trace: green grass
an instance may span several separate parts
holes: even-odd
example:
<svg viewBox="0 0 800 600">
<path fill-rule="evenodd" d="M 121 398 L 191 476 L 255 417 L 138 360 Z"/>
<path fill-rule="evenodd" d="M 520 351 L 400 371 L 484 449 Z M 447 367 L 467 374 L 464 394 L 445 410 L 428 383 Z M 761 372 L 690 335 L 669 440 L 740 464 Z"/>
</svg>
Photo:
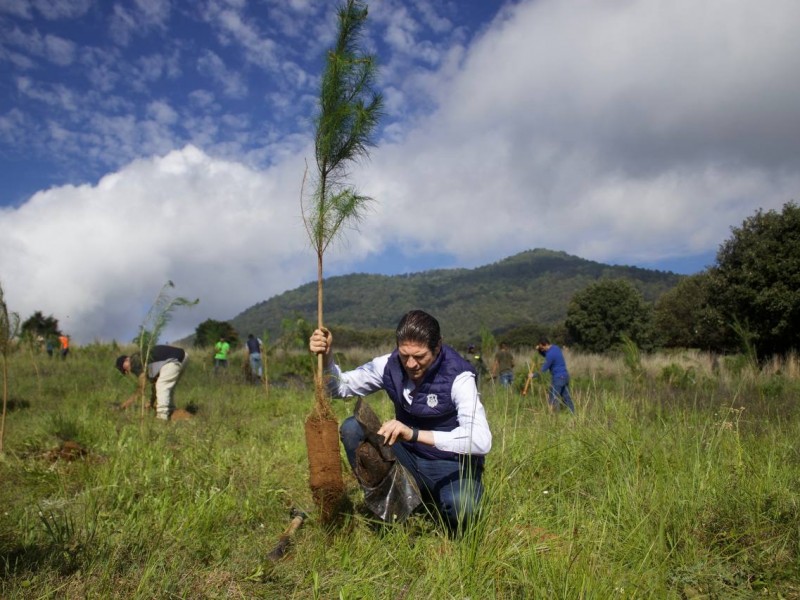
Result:
<svg viewBox="0 0 800 600">
<path fill-rule="evenodd" d="M 345 478 L 355 509 L 338 528 L 324 529 L 316 521 L 310 494 L 302 423 L 313 402 L 313 390 L 273 381 L 267 398 L 263 387 L 245 384 L 241 375 L 242 356 L 234 356 L 227 374 L 214 378 L 209 359 L 196 351 L 178 388 L 177 405 L 197 407 L 195 420 L 168 424 L 111 409 L 133 386 L 112 368 L 115 349 L 96 346 L 76 350 L 65 362 L 18 353 L 12 357 L 9 386 L 14 408 L 7 417 L 6 453 L 0 460 L 0 598 L 599 598 L 800 598 L 800 429 L 796 404 L 800 383 L 790 377 L 714 377 L 700 372 L 686 376 L 676 367 L 635 378 L 576 371 L 573 386 L 578 415 L 547 413 L 540 383 L 525 397 L 486 385 L 482 394 L 494 435 L 494 447 L 487 462 L 485 503 L 477 525 L 462 539 L 450 539 L 435 522 L 421 514 L 393 527 L 377 527 L 360 511 L 358 486 L 348 473 Z M 265 559 L 288 523 L 292 506 L 311 514 L 285 560 L 273 565 Z M 52 452 L 66 440 L 76 441 L 90 452 L 79 461 L 53 460 Z M 390 405 L 382 393 L 370 400 L 379 415 L 388 416 Z M 340 421 L 353 409 L 353 401 L 333 403 Z"/>
</svg>

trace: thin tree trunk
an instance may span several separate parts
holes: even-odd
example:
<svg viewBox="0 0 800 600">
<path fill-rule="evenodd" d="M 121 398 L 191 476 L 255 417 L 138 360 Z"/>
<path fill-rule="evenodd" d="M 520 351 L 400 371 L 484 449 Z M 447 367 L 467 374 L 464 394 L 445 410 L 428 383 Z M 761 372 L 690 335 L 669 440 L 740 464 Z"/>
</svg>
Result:
<svg viewBox="0 0 800 600">
<path fill-rule="evenodd" d="M 333 523 L 339 514 L 345 498 L 339 446 L 338 422 L 333 412 L 324 383 L 324 354 L 319 354 L 317 358 L 317 367 L 315 375 L 315 400 L 314 407 L 305 422 L 305 432 L 310 474 L 309 483 L 314 501 L 319 510 L 321 522 L 328 524 Z M 318 327 L 323 328 L 322 309 L 323 296 L 322 291 L 322 252 L 318 256 Z"/>
<path fill-rule="evenodd" d="M 6 356 L 3 353 L 2 358 L 3 393 L 2 416 L 0 419 L 0 455 L 4 450 L 4 444 L 5 422 L 7 410 L 8 390 L 8 372 Z"/>
<path fill-rule="evenodd" d="M 322 419 L 335 419 L 325 386 L 324 379 L 325 356 L 322 354 L 317 354 L 317 366 L 315 374 L 315 406 L 312 414 L 315 418 Z M 317 326 L 320 329 L 324 327 L 323 314 L 323 260 L 322 253 L 318 252 L 318 273 L 317 306 L 318 317 Z"/>
<path fill-rule="evenodd" d="M 322 406 L 324 402 L 323 378 L 324 360 L 325 358 L 323 354 L 317 354 L 317 369 L 315 375 L 315 397 L 318 413 L 321 412 Z M 323 252 L 318 252 L 318 264 L 317 311 L 318 320 L 317 321 L 317 327 L 321 329 L 324 325 L 323 312 Z"/>
<path fill-rule="evenodd" d="M 266 399 L 268 400 L 270 395 L 270 391 L 268 371 L 268 367 L 267 354 L 266 347 L 263 348 L 262 355 L 263 381 Z"/>
</svg>

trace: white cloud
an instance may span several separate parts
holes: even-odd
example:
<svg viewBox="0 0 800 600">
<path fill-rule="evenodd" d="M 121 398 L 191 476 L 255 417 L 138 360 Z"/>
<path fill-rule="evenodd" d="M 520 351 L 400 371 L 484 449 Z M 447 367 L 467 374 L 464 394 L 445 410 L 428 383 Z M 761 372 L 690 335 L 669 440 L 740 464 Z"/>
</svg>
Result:
<svg viewBox="0 0 800 600">
<path fill-rule="evenodd" d="M 76 47 L 73 42 L 57 35 L 48 34 L 42 35 L 37 29 L 27 33 L 18 27 L 15 27 L 5 34 L 5 43 L 16 46 L 33 56 L 39 58 L 43 58 L 59 66 L 66 66 L 71 64 L 75 58 Z"/>
<path fill-rule="evenodd" d="M 109 31 L 116 44 L 122 46 L 127 46 L 135 35 L 142 35 L 154 29 L 165 31 L 167 27 L 170 15 L 170 0 L 134 0 L 133 5 L 129 2 L 124 5 L 118 2 L 114 4 L 112 13 L 109 19 Z"/>
<path fill-rule="evenodd" d="M 148 114 L 157 122 L 161 124 L 168 125 L 174 124 L 178 118 L 178 114 L 170 105 L 167 101 L 160 100 L 149 103 L 147 110 Z"/>
<path fill-rule="evenodd" d="M 79 54 L 82 72 L 90 84 L 91 88 L 105 95 L 114 90 L 122 77 L 117 67 L 122 61 L 118 49 L 82 47 Z"/>
<path fill-rule="evenodd" d="M 369 194 L 380 200 L 376 222 L 366 233 L 377 247 L 386 234 L 411 255 L 429 251 L 451 253 L 469 264 L 529 247 L 550 247 L 598 260 L 633 260 L 693 254 L 713 249 L 728 236 L 729 229 L 760 207 L 776 208 L 795 197 L 800 185 L 800 162 L 792 144 L 800 135 L 799 79 L 800 41 L 791 24 L 800 20 L 800 5 L 786 0 L 769 12 L 747 2 L 685 2 L 569 3 L 542 0 L 511 5 L 470 49 L 458 71 L 438 83 L 439 109 L 398 143 L 384 143 L 360 176 Z"/>
<path fill-rule="evenodd" d="M 69 111 L 76 109 L 78 104 L 78 100 L 73 92 L 69 89 L 60 84 L 54 85 L 44 84 L 27 77 L 18 77 L 16 83 L 18 92 L 26 97 L 40 101 L 50 106 Z"/>
<path fill-rule="evenodd" d="M 168 280 L 176 282 L 175 294 L 200 300 L 200 305 L 176 316 L 166 337 L 188 334 L 205 318 L 227 319 L 262 299 L 312 279 L 315 265 L 301 221 L 298 197 L 302 165 L 289 163 L 265 172 L 256 172 L 241 165 L 212 158 L 190 145 L 163 157 L 135 161 L 93 185 L 63 186 L 40 192 L 19 208 L 0 211 L 0 270 L 9 307 L 25 318 L 37 310 L 56 316 L 62 327 L 80 343 L 112 337 L 125 342 L 133 336 L 160 287 Z"/>
<path fill-rule="evenodd" d="M 441 34 L 453 30 L 453 24 L 451 20 L 438 14 L 436 4 L 432 3 L 427 0 L 415 0 L 413 3 L 416 9 L 420 13 L 424 23 L 435 32 Z"/>
<path fill-rule="evenodd" d="M 199 58 L 197 62 L 197 67 L 200 72 L 210 77 L 216 82 L 222 86 L 223 92 L 226 96 L 237 98 L 242 97 L 247 93 L 247 85 L 240 73 L 228 69 L 221 58 L 215 53 L 211 51 L 205 51 Z"/>
<path fill-rule="evenodd" d="M 144 21 L 148 23 L 160 26 L 164 26 L 168 20 L 170 15 L 170 0 L 135 0 L 135 3 Z"/>
<path fill-rule="evenodd" d="M 32 16 L 32 10 L 30 2 L 26 0 L 0 0 L 0 12 L 21 18 L 30 19 Z"/>
<path fill-rule="evenodd" d="M 67 19 L 74 19 L 82 16 L 88 11 L 92 4 L 93 0 L 33 0 L 33 4 L 38 12 L 45 18 L 50 20 Z M 13 2 L 20 0 L 10 0 Z"/>
<path fill-rule="evenodd" d="M 13 52 L 0 48 L 0 61 L 7 61 L 19 69 L 24 71 L 33 69 L 36 65 L 32 59 L 25 55 L 17 52 Z"/>
<path fill-rule="evenodd" d="M 15 145 L 20 143 L 24 137 L 24 133 L 27 128 L 33 125 L 27 115 L 17 108 L 13 108 L 5 114 L 0 116 L 0 140 L 4 143 L 10 145 Z"/>
<path fill-rule="evenodd" d="M 44 37 L 45 55 L 52 62 L 61 66 L 67 66 L 73 62 L 75 55 L 75 43 L 60 37 L 52 35 L 48 35 Z"/>
<path fill-rule="evenodd" d="M 240 13 L 241 7 L 231 8 L 212 2 L 207 5 L 206 19 L 209 24 L 217 28 L 222 43 L 226 45 L 236 44 L 242 47 L 245 57 L 248 61 L 265 68 L 272 69 L 276 68 L 278 64 L 276 57 L 276 45 L 273 40 L 261 34 L 253 24 L 243 19 Z"/>
<path fill-rule="evenodd" d="M 136 76 L 141 79 L 141 83 L 135 84 L 138 89 L 146 90 L 149 85 L 163 77 L 174 79 L 178 77 L 181 73 L 180 61 L 178 51 L 171 54 L 159 54 L 155 53 L 141 57 L 137 62 L 136 67 Z"/>
<path fill-rule="evenodd" d="M 133 12 L 118 4 L 115 4 L 112 15 L 109 19 L 109 31 L 116 44 L 127 47 L 134 32 L 136 31 L 138 24 Z"/>
</svg>

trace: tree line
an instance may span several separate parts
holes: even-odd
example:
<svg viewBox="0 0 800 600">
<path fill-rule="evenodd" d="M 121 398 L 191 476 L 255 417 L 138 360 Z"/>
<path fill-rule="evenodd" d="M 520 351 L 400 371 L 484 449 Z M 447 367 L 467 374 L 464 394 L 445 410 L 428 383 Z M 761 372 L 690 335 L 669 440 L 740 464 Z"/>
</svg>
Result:
<svg viewBox="0 0 800 600">
<path fill-rule="evenodd" d="M 685 278 L 650 304 L 629 282 L 622 280 L 601 280 L 586 287 L 572 297 L 562 331 L 562 342 L 586 351 L 597 352 L 620 348 L 627 337 L 644 350 L 659 348 L 693 348 L 722 353 L 743 351 L 762 359 L 775 355 L 783 355 L 800 350 L 800 207 L 791 202 L 784 205 L 781 211 L 758 211 L 732 230 L 732 235 L 719 248 L 714 265 L 699 273 Z"/>
</svg>

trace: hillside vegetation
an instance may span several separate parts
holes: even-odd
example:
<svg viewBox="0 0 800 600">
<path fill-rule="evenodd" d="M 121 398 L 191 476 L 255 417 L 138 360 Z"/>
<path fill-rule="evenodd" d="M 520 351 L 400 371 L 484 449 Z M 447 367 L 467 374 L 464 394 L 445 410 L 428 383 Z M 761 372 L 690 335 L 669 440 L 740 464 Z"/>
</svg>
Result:
<svg viewBox="0 0 800 600">
<path fill-rule="evenodd" d="M 654 301 L 681 280 L 682 276 L 672 273 L 625 266 L 612 266 L 545 249 L 536 249 L 517 254 L 495 263 L 472 269 L 446 269 L 391 276 L 367 274 L 354 274 L 329 278 L 325 282 L 326 324 L 355 329 L 393 329 L 401 315 L 411 308 L 420 308 L 436 316 L 449 339 L 475 339 L 484 327 L 496 334 L 526 324 L 554 325 L 564 320 L 569 302 L 574 294 L 601 278 L 619 278 L 629 280 L 648 301 Z M 254 305 L 230 321 L 241 334 L 268 331 L 271 338 L 280 335 L 282 320 L 301 317 L 310 322 L 315 321 L 316 287 L 313 282 Z"/>
</svg>

